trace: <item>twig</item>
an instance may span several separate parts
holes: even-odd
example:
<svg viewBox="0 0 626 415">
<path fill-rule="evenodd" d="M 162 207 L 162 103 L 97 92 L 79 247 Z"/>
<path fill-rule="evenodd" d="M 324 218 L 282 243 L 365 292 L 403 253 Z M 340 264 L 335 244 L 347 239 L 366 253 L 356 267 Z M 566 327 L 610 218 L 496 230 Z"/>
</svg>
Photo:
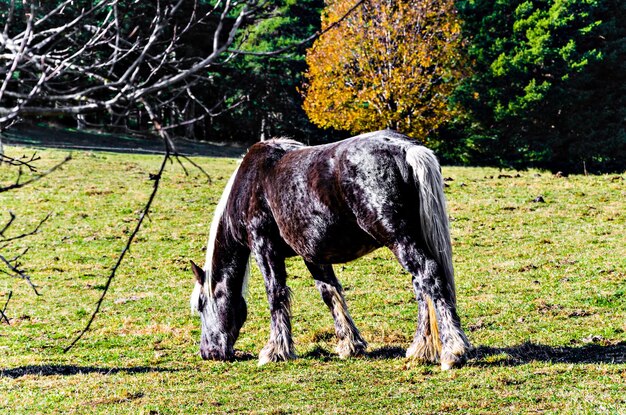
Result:
<svg viewBox="0 0 626 415">
<path fill-rule="evenodd" d="M 32 231 L 8 238 L 5 238 L 3 234 L 10 226 L 15 218 L 15 215 L 10 211 L 11 218 L 9 221 L 0 232 L 0 236 L 4 239 L 1 240 L 3 243 L 25 238 L 32 235 L 36 234 L 44 223 L 50 218 L 52 214 L 50 213 L 38 223 L 36 227 Z"/>
<path fill-rule="evenodd" d="M 203 174 L 207 179 L 209 184 L 213 183 L 212 182 L 212 179 L 208 172 L 205 171 L 202 167 L 187 156 L 176 154 L 176 158 L 179 162 L 179 163 L 182 167 L 182 162 L 180 162 L 179 158 L 181 158 L 185 160 L 191 164 Z"/>
<path fill-rule="evenodd" d="M 0 312 L 0 316 L 9 326 L 10 324 L 10 322 L 8 318 L 5 313 L 9 302 L 11 299 L 12 295 L 12 291 L 9 291 L 8 297 L 5 303 L 3 308 Z"/>
<path fill-rule="evenodd" d="M 4 232 L 8 231 L 7 230 L 12 224 L 16 217 L 16 215 L 11 211 L 9 211 L 10 218 L 9 220 L 0 231 L 0 237 L 4 238 Z"/>
<path fill-rule="evenodd" d="M 8 156 L 5 154 L 0 154 L 0 162 L 5 163 L 12 166 L 20 166 L 28 168 L 32 172 L 36 172 L 37 169 L 32 163 L 40 159 L 36 152 L 31 155 L 29 159 L 25 161 L 21 160 Z"/>
<path fill-rule="evenodd" d="M 4 262 L 9 269 L 14 273 L 14 276 L 24 279 L 31 287 L 37 296 L 41 295 L 37 290 L 35 285 L 31 282 L 30 276 L 20 269 L 19 268 L 19 264 L 13 265 L 10 260 L 8 260 L 2 255 L 0 255 L 0 261 Z"/>
<path fill-rule="evenodd" d="M 63 161 L 54 166 L 48 170 L 26 181 L 20 182 L 21 176 L 22 174 L 20 169 L 18 176 L 15 183 L 11 185 L 0 187 L 0 193 L 6 192 L 12 190 L 24 187 L 37 181 L 45 177 L 59 168 L 71 160 L 72 156 L 68 155 Z"/>
</svg>

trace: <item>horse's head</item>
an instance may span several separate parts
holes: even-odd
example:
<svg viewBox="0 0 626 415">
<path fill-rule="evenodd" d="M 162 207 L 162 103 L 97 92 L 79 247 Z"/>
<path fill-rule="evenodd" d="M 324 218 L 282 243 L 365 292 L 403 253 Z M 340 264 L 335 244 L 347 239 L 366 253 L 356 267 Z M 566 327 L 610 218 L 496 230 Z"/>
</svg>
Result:
<svg viewBox="0 0 626 415">
<path fill-rule="evenodd" d="M 224 360 L 229 360 L 233 358 L 234 352 L 233 346 L 246 319 L 247 311 L 246 302 L 239 296 L 235 296 L 227 292 L 225 283 L 218 284 L 212 279 L 207 279 L 206 272 L 192 261 L 191 266 L 196 279 L 195 286 L 190 299 L 192 312 L 198 312 L 202 325 L 202 333 L 200 339 L 200 354 L 203 359 Z"/>
<path fill-rule="evenodd" d="M 238 302 L 237 306 L 233 307 L 231 295 L 225 291 L 223 287 L 207 281 L 206 272 L 192 261 L 192 270 L 195 276 L 195 286 L 190 299 L 192 312 L 196 312 L 200 315 L 201 323 L 201 332 L 200 353 L 203 359 L 224 360 L 232 359 L 234 355 L 234 350 L 233 346 L 238 337 L 241 328 L 246 318 L 247 311 L 245 301 Z"/>
</svg>

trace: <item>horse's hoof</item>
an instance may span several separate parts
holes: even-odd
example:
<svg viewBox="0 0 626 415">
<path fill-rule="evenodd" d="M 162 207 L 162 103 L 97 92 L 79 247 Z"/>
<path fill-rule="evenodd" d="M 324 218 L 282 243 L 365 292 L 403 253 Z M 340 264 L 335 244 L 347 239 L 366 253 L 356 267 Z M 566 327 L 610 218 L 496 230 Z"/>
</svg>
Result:
<svg viewBox="0 0 626 415">
<path fill-rule="evenodd" d="M 463 366 L 466 362 L 467 360 L 466 356 L 454 356 L 454 358 L 452 359 L 441 359 L 441 369 L 442 371 L 446 371 L 455 368 L 459 368 Z"/>
<path fill-rule="evenodd" d="M 259 356 L 258 367 L 264 366 L 265 365 L 269 363 L 275 363 L 283 361 L 293 360 L 297 357 L 294 355 L 289 357 L 285 358 L 273 356 Z"/>
<path fill-rule="evenodd" d="M 258 366 L 260 367 L 265 365 L 269 363 L 274 363 L 283 361 L 294 360 L 297 356 L 293 355 L 288 357 L 266 356 L 259 356 Z"/>
<path fill-rule="evenodd" d="M 450 362 L 442 362 L 441 365 L 441 369 L 442 371 L 446 371 L 452 369 L 454 366 L 454 364 Z"/>
<path fill-rule="evenodd" d="M 441 350 L 441 348 L 439 344 L 435 342 L 431 336 L 427 336 L 414 341 L 406 351 L 406 358 L 419 363 L 437 363 Z"/>
<path fill-rule="evenodd" d="M 296 358 L 296 353 L 292 350 L 281 350 L 278 346 L 271 344 L 267 344 L 261 351 L 259 355 L 259 359 L 258 366 L 262 366 L 268 363 L 273 362 L 292 360 Z"/>
<path fill-rule="evenodd" d="M 347 340 L 345 341 L 341 341 L 337 344 L 336 349 L 337 353 L 341 359 L 346 359 L 352 357 L 364 356 L 367 348 L 367 343 L 358 341 L 360 342 L 353 343 Z"/>
<path fill-rule="evenodd" d="M 261 356 L 260 354 L 258 364 L 259 368 L 260 367 L 268 363 L 272 362 L 272 361 L 269 356 Z"/>
<path fill-rule="evenodd" d="M 226 352 L 218 349 L 210 349 L 201 349 L 200 354 L 203 360 L 227 361 L 233 360 L 234 356 L 234 351 L 231 350 Z"/>
</svg>

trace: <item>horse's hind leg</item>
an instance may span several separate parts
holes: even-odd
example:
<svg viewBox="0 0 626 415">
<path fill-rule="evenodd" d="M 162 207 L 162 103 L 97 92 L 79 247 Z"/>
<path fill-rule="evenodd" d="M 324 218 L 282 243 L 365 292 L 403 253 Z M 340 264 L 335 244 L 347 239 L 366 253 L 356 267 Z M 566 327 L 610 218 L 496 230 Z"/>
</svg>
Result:
<svg viewBox="0 0 626 415">
<path fill-rule="evenodd" d="M 420 286 L 415 277 L 413 277 L 413 284 L 419 309 L 417 327 L 413 342 L 407 350 L 406 357 L 425 363 L 434 363 L 438 361 L 441 350 L 441 342 L 439 336 L 438 327 L 436 323 L 436 317 L 432 303 L 432 300 L 421 291 Z"/>
<path fill-rule="evenodd" d="M 336 349 L 340 357 L 344 358 L 361 355 L 366 351 L 367 344 L 356 327 L 348 311 L 348 308 L 343 293 L 342 287 L 335 275 L 331 265 L 319 265 L 306 262 L 308 268 L 315 280 L 316 286 L 320 293 L 323 300 L 330 310 L 333 316 L 338 343 Z"/>
<path fill-rule="evenodd" d="M 263 255 L 255 252 L 258 264 L 264 278 L 269 305 L 271 318 L 270 329 L 270 339 L 259 355 L 259 365 L 279 361 L 292 359 L 296 357 L 291 331 L 290 292 L 289 288 L 286 284 L 286 272 L 284 258 L 278 258 L 270 254 Z"/>
<path fill-rule="evenodd" d="M 471 349 L 471 345 L 461 327 L 460 320 L 456 310 L 456 302 L 452 282 L 446 280 L 438 264 L 413 242 L 404 241 L 395 244 L 392 249 L 402 266 L 413 275 L 413 284 L 419 304 L 419 314 L 418 327 L 414 341 L 408 351 L 414 359 L 432 361 L 432 350 L 437 350 L 436 331 L 438 331 L 441 342 L 440 360 L 442 369 L 446 370 L 452 367 L 461 365 L 466 361 L 468 353 Z"/>
</svg>

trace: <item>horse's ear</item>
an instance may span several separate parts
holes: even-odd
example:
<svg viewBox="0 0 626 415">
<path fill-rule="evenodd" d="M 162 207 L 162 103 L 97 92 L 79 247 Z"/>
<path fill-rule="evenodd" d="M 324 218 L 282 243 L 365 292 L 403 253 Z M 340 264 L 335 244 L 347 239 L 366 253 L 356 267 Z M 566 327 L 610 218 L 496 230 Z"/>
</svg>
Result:
<svg viewBox="0 0 626 415">
<path fill-rule="evenodd" d="M 205 274 L 204 270 L 192 261 L 190 261 L 191 263 L 192 270 L 196 279 L 196 280 L 200 285 L 204 285 L 205 279 Z"/>
</svg>

